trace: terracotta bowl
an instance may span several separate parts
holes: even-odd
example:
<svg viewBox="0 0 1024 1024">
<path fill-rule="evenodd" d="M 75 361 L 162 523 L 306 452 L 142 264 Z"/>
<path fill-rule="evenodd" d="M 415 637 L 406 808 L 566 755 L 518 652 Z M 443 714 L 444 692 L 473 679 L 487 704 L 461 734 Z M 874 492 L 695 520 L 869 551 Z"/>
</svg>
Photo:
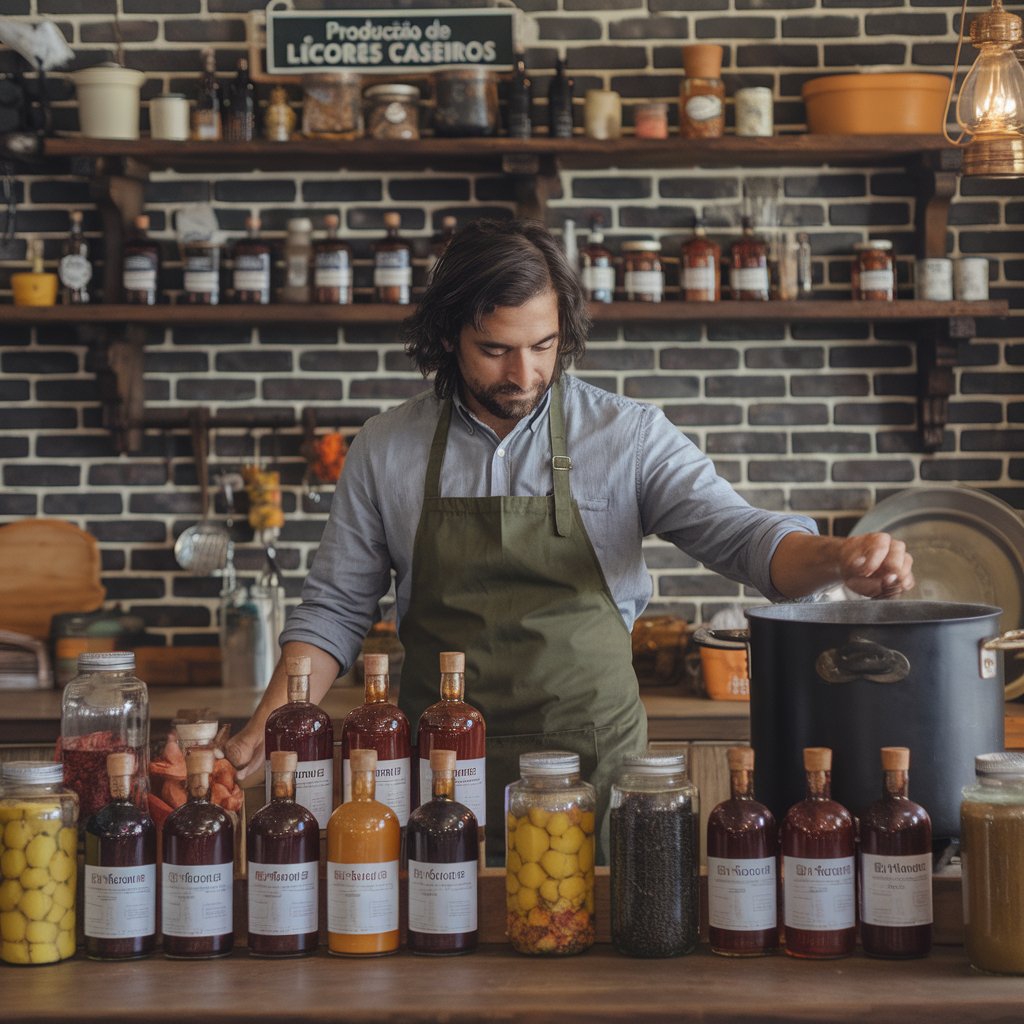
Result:
<svg viewBox="0 0 1024 1024">
<path fill-rule="evenodd" d="M 821 77 L 806 81 L 802 88 L 809 133 L 828 134 L 941 134 L 946 115 L 946 102 L 949 78 L 938 74 L 894 72 L 846 74 Z"/>
</svg>

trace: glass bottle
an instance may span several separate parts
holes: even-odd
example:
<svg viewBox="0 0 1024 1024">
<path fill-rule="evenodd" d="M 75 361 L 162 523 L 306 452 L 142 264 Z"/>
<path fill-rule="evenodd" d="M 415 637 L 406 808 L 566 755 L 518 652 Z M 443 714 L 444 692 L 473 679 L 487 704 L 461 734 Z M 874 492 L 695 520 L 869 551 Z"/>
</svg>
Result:
<svg viewBox="0 0 1024 1024">
<path fill-rule="evenodd" d="M 270 754 L 271 801 L 254 814 L 247 829 L 248 878 L 248 946 L 252 955 L 270 957 L 297 956 L 315 952 L 318 942 L 318 895 L 320 836 L 318 823 L 313 814 L 295 800 L 295 774 L 298 756 L 292 751 L 276 750 Z"/>
<path fill-rule="evenodd" d="M 250 76 L 247 58 L 239 58 L 237 64 L 237 74 L 229 89 L 224 117 L 224 138 L 231 142 L 251 142 L 256 136 L 256 98 L 255 87 Z"/>
<path fill-rule="evenodd" d="M 365 956 L 383 955 L 397 951 L 399 944 L 399 864 L 401 831 L 398 820 L 390 808 L 375 799 L 376 752 L 371 749 L 352 750 L 352 800 L 339 806 L 330 818 L 327 837 L 327 899 L 329 952 L 340 955 Z"/>
<path fill-rule="evenodd" d="M 79 797 L 82 823 L 111 801 L 107 770 L 107 755 L 118 752 L 132 752 L 135 765 L 130 788 L 131 801 L 140 809 L 146 810 L 148 791 L 149 707 L 147 685 L 134 675 L 135 655 L 131 652 L 92 652 L 78 657 L 78 673 L 67 685 L 62 696 L 60 755 L 64 768 L 64 782 Z"/>
<path fill-rule="evenodd" d="M 720 45 L 703 43 L 684 46 L 682 52 L 685 75 L 680 88 L 679 107 L 679 133 L 682 138 L 711 138 L 720 136 L 724 133 L 725 88 L 721 75 L 723 49 Z"/>
<path fill-rule="evenodd" d="M 796 254 L 797 274 L 796 297 L 800 299 L 810 298 L 813 290 L 812 251 L 808 234 L 804 232 L 799 232 L 796 237 L 797 250 Z"/>
<path fill-rule="evenodd" d="M 571 138 L 573 134 L 573 96 L 574 80 L 566 74 L 566 59 L 561 57 L 556 60 L 556 70 L 548 88 L 548 104 L 549 136 L 555 138 Z"/>
<path fill-rule="evenodd" d="M 926 956 L 930 952 L 932 927 L 932 834 L 931 821 L 925 809 L 908 798 L 908 774 L 910 751 L 904 747 L 882 747 L 881 752 L 883 775 L 882 798 L 871 805 L 859 819 L 859 849 L 860 939 L 864 952 L 871 956 L 905 958 Z"/>
<path fill-rule="evenodd" d="M 222 139 L 221 105 L 220 87 L 216 77 L 216 63 L 214 50 L 210 47 L 202 50 L 203 70 L 199 83 L 191 119 L 192 139 L 200 141 L 218 141 Z"/>
<path fill-rule="evenodd" d="M 218 305 L 220 297 L 220 246 L 209 240 L 196 240 L 182 243 L 183 271 L 183 297 L 186 304 L 203 305 Z"/>
<path fill-rule="evenodd" d="M 417 747 L 419 763 L 417 805 L 423 802 L 431 791 L 430 754 L 435 749 L 455 750 L 457 755 L 455 800 L 471 809 L 477 819 L 479 844 L 484 844 L 486 823 L 486 727 L 482 714 L 465 700 L 465 655 L 461 652 L 441 652 L 440 657 L 440 700 L 427 708 L 421 715 L 417 730 Z"/>
<path fill-rule="evenodd" d="M 364 657 L 364 704 L 348 713 L 342 729 L 342 761 L 343 799 L 346 803 L 352 799 L 351 752 L 357 749 L 375 749 L 377 756 L 375 789 L 376 799 L 392 809 L 403 829 L 409 820 L 411 775 L 410 726 L 405 714 L 389 700 L 388 655 L 368 653 Z"/>
<path fill-rule="evenodd" d="M 433 275 L 435 265 L 453 238 L 457 230 L 458 222 L 456 216 L 447 215 L 442 218 L 440 231 L 431 239 L 430 253 L 426 275 L 428 285 Z"/>
<path fill-rule="evenodd" d="M 263 121 L 263 134 L 268 141 L 281 142 L 286 142 L 290 140 L 294 132 L 297 118 L 295 112 L 288 103 L 287 90 L 279 85 L 271 89 L 269 102 L 264 112 Z"/>
<path fill-rule="evenodd" d="M 265 730 L 265 753 L 268 758 L 274 750 L 294 751 L 298 758 L 296 773 L 296 802 L 311 811 L 317 820 L 320 829 L 325 829 L 333 809 L 333 724 L 329 715 L 309 700 L 311 659 L 306 656 L 286 658 L 288 702 L 275 710 L 267 719 Z M 268 761 L 266 776 L 266 800 L 271 801 L 272 772 Z"/>
<path fill-rule="evenodd" d="M 525 53 L 516 53 L 513 75 L 509 85 L 507 104 L 507 135 L 513 138 L 529 138 L 532 133 L 532 83 L 527 73 Z"/>
<path fill-rule="evenodd" d="M 710 302 L 719 301 L 721 297 L 720 280 L 720 258 L 721 254 L 719 246 L 708 237 L 703 219 L 698 217 L 695 221 L 693 237 L 682 244 L 680 261 L 681 269 L 681 286 L 682 298 L 687 301 L 702 302 Z"/>
<path fill-rule="evenodd" d="M 61 300 L 63 304 L 87 304 L 90 300 L 88 285 L 92 277 L 93 267 L 88 255 L 88 245 L 83 235 L 82 226 L 82 211 L 74 210 L 69 213 L 70 223 L 69 233 L 62 247 L 62 254 L 58 266 L 58 275 L 62 287 Z"/>
<path fill-rule="evenodd" d="M 398 234 L 401 224 L 401 215 L 396 212 L 384 213 L 385 238 L 373 244 L 374 274 L 374 301 L 385 304 L 408 304 L 411 300 L 412 272 L 412 247 Z"/>
<path fill-rule="evenodd" d="M 350 304 L 353 298 L 352 289 L 352 255 L 350 246 L 338 236 L 340 217 L 335 214 L 327 214 L 324 219 L 327 233 L 325 238 L 317 240 L 313 246 L 314 279 L 313 284 L 313 298 L 316 303 L 327 304 Z"/>
<path fill-rule="evenodd" d="M 148 237 L 150 219 L 148 215 L 140 214 L 133 219 L 134 231 L 124 243 L 122 265 L 122 299 L 126 304 L 155 305 L 159 302 L 160 251 L 158 243 Z"/>
<path fill-rule="evenodd" d="M 188 800 L 168 816 L 163 827 L 161 886 L 161 917 L 164 954 L 174 958 L 208 958 L 227 955 L 233 947 L 233 889 L 234 829 L 230 814 L 210 801 L 211 777 L 214 761 L 214 750 L 202 748 L 190 750 L 186 758 Z"/>
<path fill-rule="evenodd" d="M 586 951 L 594 942 L 594 843 L 596 794 L 593 786 L 581 780 L 579 754 L 562 751 L 527 752 L 519 757 L 521 779 L 506 787 L 506 878 L 507 934 L 516 952 L 537 955 L 566 955 Z"/>
<path fill-rule="evenodd" d="M 12 964 L 40 964 L 57 962 L 73 956 L 76 950 L 76 909 L 78 800 L 75 793 L 63 787 L 63 766 L 55 762 L 11 761 L 0 764 L 0 816 L 5 823 L 0 840 L 0 960 Z"/>
<path fill-rule="evenodd" d="M 307 304 L 311 298 L 310 275 L 313 249 L 312 238 L 312 221 L 307 217 L 289 218 L 287 225 L 287 235 L 284 247 L 285 269 L 285 283 L 278 296 L 282 302 Z"/>
<path fill-rule="evenodd" d="M 709 940 L 712 952 L 727 956 L 756 956 L 770 953 L 778 949 L 778 829 L 774 817 L 768 808 L 754 799 L 753 784 L 754 751 L 750 748 L 730 748 L 727 753 L 731 795 L 712 810 L 707 823 L 707 869 Z"/>
<path fill-rule="evenodd" d="M 661 244 L 656 241 L 631 241 L 623 243 L 621 247 L 623 264 L 623 283 L 626 301 L 660 303 L 664 296 L 664 273 L 661 258 Z"/>
<path fill-rule="evenodd" d="M 260 237 L 261 219 L 254 215 L 247 217 L 245 223 L 247 236 L 235 243 L 233 262 L 233 280 L 234 298 L 237 303 L 254 304 L 266 304 L 270 302 L 271 290 L 271 269 L 272 257 L 270 244 Z"/>
<path fill-rule="evenodd" d="M 156 855 L 156 829 L 152 818 L 131 800 L 131 786 L 135 771 L 135 756 L 130 752 L 108 754 L 106 764 L 112 801 L 88 819 L 85 829 L 84 910 L 84 931 L 86 952 L 90 958 L 102 960 L 133 959 L 148 955 L 155 947 L 157 878 Z"/>
<path fill-rule="evenodd" d="M 688 777 L 685 754 L 626 757 L 611 790 L 610 839 L 611 941 L 621 954 L 649 958 L 678 956 L 693 951 L 699 939 L 700 905 L 699 795 Z"/>
<path fill-rule="evenodd" d="M 614 302 L 615 292 L 615 270 L 612 253 L 604 244 L 601 217 L 596 215 L 591 218 L 588 241 L 580 251 L 581 275 L 582 283 L 586 298 L 590 302 L 609 303 Z"/>
<path fill-rule="evenodd" d="M 470 809 L 454 800 L 456 752 L 436 748 L 431 754 L 432 798 L 413 813 L 408 825 L 408 948 L 415 953 L 440 955 L 466 953 L 476 949 L 478 938 L 477 880 L 479 861 L 476 818 Z"/>
<path fill-rule="evenodd" d="M 742 215 L 742 236 L 731 245 L 731 266 L 730 281 L 732 298 L 738 300 L 768 301 L 770 297 L 770 282 L 768 264 L 767 244 L 754 234 L 751 216 Z"/>
<path fill-rule="evenodd" d="M 843 806 L 831 799 L 831 771 L 832 751 L 828 748 L 805 748 L 803 754 L 807 783 L 807 796 L 788 810 L 781 829 L 781 848 L 783 863 L 783 917 L 786 952 L 795 957 L 815 959 L 835 958 L 850 955 L 855 949 L 855 829 L 852 816 Z"/>
</svg>

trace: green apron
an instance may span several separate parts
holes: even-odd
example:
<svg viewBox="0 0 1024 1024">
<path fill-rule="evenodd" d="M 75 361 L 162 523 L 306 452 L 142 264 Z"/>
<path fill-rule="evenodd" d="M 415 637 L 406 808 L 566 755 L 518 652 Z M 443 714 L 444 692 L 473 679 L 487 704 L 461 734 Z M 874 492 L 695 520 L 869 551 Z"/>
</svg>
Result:
<svg viewBox="0 0 1024 1024">
<path fill-rule="evenodd" d="M 560 384 L 552 386 L 548 417 L 552 454 L 553 496 L 440 497 L 440 479 L 453 407 L 451 399 L 442 408 L 430 452 L 413 555 L 411 599 L 399 629 L 405 652 L 398 702 L 415 728 L 424 709 L 439 699 L 439 652 L 453 650 L 466 652 L 466 699 L 482 712 L 486 725 L 487 846 L 490 861 L 504 859 L 504 787 L 519 778 L 518 755 L 531 750 L 558 749 L 579 753 L 582 777 L 596 786 L 601 837 L 599 858 L 607 848 L 607 810 L 611 781 L 623 755 L 642 752 L 646 743 L 646 717 L 632 664 L 630 636 L 613 598 L 571 492 Z"/>
</svg>

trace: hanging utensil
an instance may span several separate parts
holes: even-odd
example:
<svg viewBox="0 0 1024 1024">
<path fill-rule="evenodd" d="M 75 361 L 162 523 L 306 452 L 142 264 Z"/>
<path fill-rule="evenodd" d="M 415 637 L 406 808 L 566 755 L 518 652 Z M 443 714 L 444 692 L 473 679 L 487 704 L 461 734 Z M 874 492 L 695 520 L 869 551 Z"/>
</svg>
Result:
<svg viewBox="0 0 1024 1024">
<path fill-rule="evenodd" d="M 192 575 L 211 575 L 224 569 L 227 560 L 230 537 L 223 525 L 209 520 L 208 448 L 209 444 L 209 414 L 207 409 L 195 409 L 190 415 L 190 423 L 197 475 L 200 487 L 202 516 L 201 521 L 183 531 L 175 543 L 174 552 L 178 564 Z"/>
</svg>

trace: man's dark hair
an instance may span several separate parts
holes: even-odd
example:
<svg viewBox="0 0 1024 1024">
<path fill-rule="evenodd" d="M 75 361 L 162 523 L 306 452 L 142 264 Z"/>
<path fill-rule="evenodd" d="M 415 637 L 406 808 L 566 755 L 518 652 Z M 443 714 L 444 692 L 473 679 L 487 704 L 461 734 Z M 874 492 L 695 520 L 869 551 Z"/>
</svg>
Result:
<svg viewBox="0 0 1024 1024">
<path fill-rule="evenodd" d="M 454 236 L 435 265 L 431 281 L 415 313 L 402 324 L 407 352 L 425 377 L 434 372 L 434 389 L 439 398 L 449 398 L 458 388 L 457 347 L 463 326 L 469 325 L 480 330 L 483 319 L 499 307 L 518 307 L 550 288 L 557 294 L 559 325 L 559 353 L 556 376 L 584 353 L 590 322 L 585 297 L 577 277 L 556 240 L 541 223 L 517 220 L 502 221 L 480 219 L 469 223 Z"/>
</svg>

